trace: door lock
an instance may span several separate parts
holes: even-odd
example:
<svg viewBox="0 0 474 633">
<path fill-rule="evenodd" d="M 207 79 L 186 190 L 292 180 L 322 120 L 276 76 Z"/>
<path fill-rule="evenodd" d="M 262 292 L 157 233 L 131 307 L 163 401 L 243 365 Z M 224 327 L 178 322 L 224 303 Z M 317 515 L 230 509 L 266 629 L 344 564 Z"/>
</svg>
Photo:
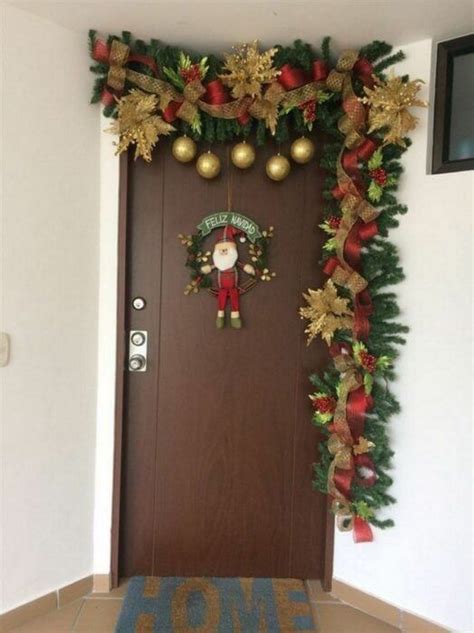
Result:
<svg viewBox="0 0 474 633">
<path fill-rule="evenodd" d="M 128 370 L 132 372 L 145 372 L 147 368 L 147 331 L 143 331 L 131 330 L 129 336 Z"/>
</svg>

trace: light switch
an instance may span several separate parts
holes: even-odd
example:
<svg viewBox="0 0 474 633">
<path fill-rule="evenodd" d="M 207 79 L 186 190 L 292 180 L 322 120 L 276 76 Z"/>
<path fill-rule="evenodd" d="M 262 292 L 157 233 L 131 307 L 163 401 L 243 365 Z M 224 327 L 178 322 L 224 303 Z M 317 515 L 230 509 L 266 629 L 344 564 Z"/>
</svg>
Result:
<svg viewBox="0 0 474 633">
<path fill-rule="evenodd" d="M 4 332 L 0 332 L 0 367 L 4 367 L 9 363 L 10 353 L 10 338 L 8 334 Z"/>
</svg>

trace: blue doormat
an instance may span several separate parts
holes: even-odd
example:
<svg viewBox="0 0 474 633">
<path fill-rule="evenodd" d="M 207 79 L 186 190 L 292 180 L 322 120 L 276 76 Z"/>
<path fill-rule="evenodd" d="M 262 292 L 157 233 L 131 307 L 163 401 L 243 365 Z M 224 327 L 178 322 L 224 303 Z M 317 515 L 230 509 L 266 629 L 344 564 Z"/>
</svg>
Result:
<svg viewBox="0 0 474 633">
<path fill-rule="evenodd" d="M 309 599 L 303 581 L 294 579 L 250 578 L 135 577 L 131 579 L 115 633 L 295 633 L 316 631 Z"/>
</svg>

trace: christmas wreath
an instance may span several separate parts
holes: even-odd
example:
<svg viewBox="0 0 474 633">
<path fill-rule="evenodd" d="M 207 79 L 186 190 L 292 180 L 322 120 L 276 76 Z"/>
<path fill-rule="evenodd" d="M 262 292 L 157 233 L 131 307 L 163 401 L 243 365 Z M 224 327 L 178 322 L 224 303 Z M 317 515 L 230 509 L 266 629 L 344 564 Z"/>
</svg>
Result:
<svg viewBox="0 0 474 633">
<path fill-rule="evenodd" d="M 190 270 L 190 283 L 186 286 L 184 291 L 186 295 L 198 293 L 201 288 L 209 290 L 213 294 L 217 294 L 218 289 L 212 286 L 212 279 L 207 275 L 202 273 L 202 268 L 210 262 L 212 255 L 211 251 L 205 251 L 205 241 L 212 229 L 223 226 L 242 226 L 242 218 L 255 228 L 255 233 L 251 233 L 245 229 L 240 229 L 240 242 L 248 242 L 248 252 L 249 258 L 255 270 L 254 277 L 238 287 L 241 295 L 252 288 L 258 280 L 269 281 L 276 276 L 276 272 L 271 272 L 268 267 L 268 254 L 269 242 L 273 238 L 274 230 L 272 226 L 262 232 L 257 225 L 240 214 L 233 212 L 221 212 L 205 217 L 199 225 L 197 233 L 187 235 L 183 234 L 177 235 L 182 245 L 186 247 L 187 254 L 186 265 Z"/>
<path fill-rule="evenodd" d="M 396 248 L 388 239 L 388 231 L 398 225 L 397 216 L 406 212 L 395 196 L 402 169 L 399 159 L 410 144 L 407 135 L 418 122 L 408 109 L 427 104 L 417 98 L 421 81 L 384 74 L 387 68 L 405 57 L 380 40 L 356 50 L 348 50 L 333 58 L 327 37 L 319 51 L 301 41 L 260 52 L 256 43 L 240 46 L 223 59 L 193 54 L 157 42 L 133 41 L 129 33 L 103 41 L 90 32 L 90 49 L 94 64 L 90 69 L 97 75 L 91 101 L 104 103 L 104 114 L 114 119 L 113 129 L 119 134 L 118 152 L 135 145 L 137 155 L 149 160 L 160 135 L 179 133 L 196 142 L 202 140 L 210 143 L 235 139 L 244 140 L 255 134 L 257 145 L 273 139 L 280 143 L 295 135 L 307 134 L 314 128 L 328 135 L 321 162 L 326 171 L 324 218 L 321 229 L 329 235 L 323 250 L 323 269 L 329 278 L 322 288 L 304 293 L 306 304 L 299 313 L 307 322 L 308 342 L 321 335 L 328 346 L 333 362 L 323 374 L 310 376 L 315 390 L 310 394 L 314 423 L 327 435 L 320 445 L 321 458 L 315 466 L 314 487 L 330 496 L 339 529 L 353 531 L 356 542 L 372 540 L 371 525 L 384 528 L 393 524 L 390 519 L 381 520 L 378 512 L 395 501 L 388 491 L 392 481 L 388 473 L 392 454 L 386 429 L 390 418 L 400 408 L 390 389 L 398 345 L 403 344 L 407 328 L 396 321 L 399 311 L 395 294 L 386 288 L 404 279 Z M 211 283 L 200 271 L 209 253 L 203 251 L 203 235 L 181 236 L 187 249 L 191 280 L 187 292 L 195 292 Z M 255 264 L 265 278 L 265 241 L 253 245 L 260 249 Z"/>
</svg>

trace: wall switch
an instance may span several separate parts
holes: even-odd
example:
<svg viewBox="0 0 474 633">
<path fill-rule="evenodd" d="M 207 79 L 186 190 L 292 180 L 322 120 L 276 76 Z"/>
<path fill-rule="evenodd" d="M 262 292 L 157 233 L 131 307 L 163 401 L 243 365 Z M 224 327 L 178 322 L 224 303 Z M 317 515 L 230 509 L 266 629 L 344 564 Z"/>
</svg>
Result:
<svg viewBox="0 0 474 633">
<path fill-rule="evenodd" d="M 4 332 L 0 332 L 0 367 L 4 367 L 9 363 L 10 355 L 10 338 L 8 334 Z"/>
</svg>

